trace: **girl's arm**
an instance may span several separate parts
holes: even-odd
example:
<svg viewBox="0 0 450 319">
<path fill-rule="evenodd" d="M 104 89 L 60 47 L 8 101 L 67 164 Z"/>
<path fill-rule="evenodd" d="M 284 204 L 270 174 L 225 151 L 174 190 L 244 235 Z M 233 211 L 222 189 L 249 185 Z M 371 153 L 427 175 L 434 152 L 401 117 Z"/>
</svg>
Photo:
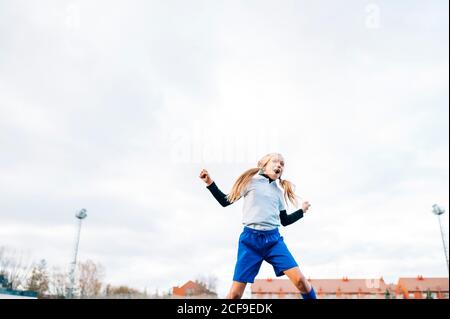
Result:
<svg viewBox="0 0 450 319">
<path fill-rule="evenodd" d="M 304 213 L 306 213 L 310 206 L 312 206 L 307 201 L 302 204 L 302 209 L 300 209 L 291 214 L 287 214 L 286 210 L 281 210 L 280 213 L 280 221 L 283 226 L 287 226 L 293 223 L 294 223 L 303 217 Z"/>
<path fill-rule="evenodd" d="M 303 217 L 304 214 L 302 209 L 299 209 L 293 213 L 288 215 L 286 211 L 287 210 L 281 210 L 279 215 L 280 217 L 281 224 L 284 226 L 287 226 L 294 223 Z"/>
<path fill-rule="evenodd" d="M 226 196 L 218 187 L 215 182 L 211 182 L 213 183 L 208 186 L 207 187 L 218 202 L 224 207 L 226 207 L 232 204 L 232 203 L 229 202 Z"/>
<path fill-rule="evenodd" d="M 232 204 L 228 200 L 225 194 L 222 192 L 220 190 L 215 183 L 210 177 L 208 172 L 204 169 L 201 172 L 199 177 L 207 184 L 207 187 L 219 203 L 224 207 L 226 207 Z"/>
</svg>

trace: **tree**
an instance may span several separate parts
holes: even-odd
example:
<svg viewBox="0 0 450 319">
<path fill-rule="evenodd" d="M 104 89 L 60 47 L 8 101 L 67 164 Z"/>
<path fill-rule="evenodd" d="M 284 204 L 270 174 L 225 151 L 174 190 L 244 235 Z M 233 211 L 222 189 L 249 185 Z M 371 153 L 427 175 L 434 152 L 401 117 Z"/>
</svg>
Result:
<svg viewBox="0 0 450 319">
<path fill-rule="evenodd" d="M 121 296 L 126 297 L 139 296 L 143 296 L 144 294 L 138 290 L 134 288 L 129 287 L 125 285 L 115 286 L 108 284 L 105 290 L 105 294 L 108 296 Z"/>
<path fill-rule="evenodd" d="M 213 295 L 217 296 L 216 289 L 217 281 L 217 277 L 213 275 L 210 275 L 206 277 L 202 276 L 198 277 L 195 281 L 196 284 L 200 286 L 201 287 L 194 292 L 192 293 L 195 295 Z"/>
<path fill-rule="evenodd" d="M 34 266 L 32 270 L 31 275 L 28 279 L 27 284 L 27 289 L 33 291 L 38 292 L 38 298 L 42 298 L 48 290 L 49 286 L 49 277 L 47 271 L 47 265 L 44 259 L 39 262 L 39 264 Z"/>
<path fill-rule="evenodd" d="M 49 278 L 49 293 L 53 296 L 57 298 L 64 298 L 65 294 L 67 290 L 67 274 L 58 267 L 53 267 Z"/>
<path fill-rule="evenodd" d="M 17 289 L 24 285 L 31 272 L 32 264 L 29 260 L 28 256 L 26 256 L 21 252 L 8 248 L 4 246 L 0 246 L 0 272 L 6 279 L 10 283 L 8 288 L 13 289 Z"/>
<path fill-rule="evenodd" d="M 101 264 L 97 264 L 90 260 L 78 263 L 78 285 L 81 298 L 82 297 L 92 297 L 97 296 L 101 293 L 102 284 L 101 280 L 103 276 L 104 270 L 103 266 Z"/>
<path fill-rule="evenodd" d="M 2 273 L 0 273 L 0 288 L 12 289 L 11 288 L 11 286 L 5 275 Z"/>
</svg>

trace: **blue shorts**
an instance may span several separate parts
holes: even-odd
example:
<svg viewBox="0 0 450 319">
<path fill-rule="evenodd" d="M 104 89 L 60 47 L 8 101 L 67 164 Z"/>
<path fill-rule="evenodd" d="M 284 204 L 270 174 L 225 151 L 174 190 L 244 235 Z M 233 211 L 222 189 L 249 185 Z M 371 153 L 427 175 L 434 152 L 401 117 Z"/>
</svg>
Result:
<svg viewBox="0 0 450 319">
<path fill-rule="evenodd" d="M 255 230 L 251 228 L 245 227 L 239 239 L 238 255 L 233 278 L 234 281 L 246 283 L 253 283 L 256 276 L 260 269 L 263 259 L 273 266 L 276 276 L 284 276 L 284 271 L 299 266 L 289 251 L 284 241 L 277 228 L 269 231 Z"/>
</svg>

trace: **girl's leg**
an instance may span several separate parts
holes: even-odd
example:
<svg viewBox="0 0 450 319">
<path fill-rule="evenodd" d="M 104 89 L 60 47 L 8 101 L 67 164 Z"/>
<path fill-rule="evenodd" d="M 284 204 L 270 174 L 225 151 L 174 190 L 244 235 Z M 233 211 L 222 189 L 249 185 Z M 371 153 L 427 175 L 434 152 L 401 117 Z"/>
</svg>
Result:
<svg viewBox="0 0 450 319">
<path fill-rule="evenodd" d="M 284 273 L 299 290 L 301 294 L 307 294 L 311 291 L 312 287 L 300 270 L 299 267 L 294 267 L 285 271 L 284 272 Z"/>
<path fill-rule="evenodd" d="M 246 283 L 239 282 L 235 281 L 234 280 L 231 288 L 227 296 L 225 297 L 228 299 L 238 299 L 242 298 L 242 296 L 246 287 Z"/>
</svg>

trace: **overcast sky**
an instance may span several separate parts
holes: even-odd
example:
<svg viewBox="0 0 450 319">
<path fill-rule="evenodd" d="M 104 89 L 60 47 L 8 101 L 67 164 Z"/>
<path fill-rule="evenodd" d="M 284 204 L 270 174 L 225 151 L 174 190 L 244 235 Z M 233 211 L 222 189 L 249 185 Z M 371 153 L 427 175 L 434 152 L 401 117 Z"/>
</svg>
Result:
<svg viewBox="0 0 450 319">
<path fill-rule="evenodd" d="M 301 199 L 311 201 L 311 209 L 301 221 L 281 230 L 287 244 L 307 278 L 380 278 L 392 283 L 402 276 L 447 276 L 447 272 L 437 218 L 430 212 L 433 203 L 449 208 L 449 44 L 448 1 L 285 0 L 281 1 L 70 1 L 52 0 L 32 1 L 0 0 L 0 245 L 27 252 L 35 260 L 45 258 L 50 266 L 68 267 L 72 257 L 75 235 L 75 212 L 85 207 L 89 217 L 84 221 L 79 250 L 79 260 L 91 259 L 105 266 L 105 282 L 162 291 L 200 276 L 217 276 L 219 295 L 223 297 L 231 284 L 241 228 L 242 201 L 223 209 L 213 198 L 197 175 L 205 167 L 223 191 L 228 193 L 236 177 L 269 151 L 283 153 L 286 163 L 285 178 L 293 182 Z M 273 269 L 265 263 L 257 278 L 274 277 Z M 442 219 L 448 243 L 448 211 Z"/>
</svg>

